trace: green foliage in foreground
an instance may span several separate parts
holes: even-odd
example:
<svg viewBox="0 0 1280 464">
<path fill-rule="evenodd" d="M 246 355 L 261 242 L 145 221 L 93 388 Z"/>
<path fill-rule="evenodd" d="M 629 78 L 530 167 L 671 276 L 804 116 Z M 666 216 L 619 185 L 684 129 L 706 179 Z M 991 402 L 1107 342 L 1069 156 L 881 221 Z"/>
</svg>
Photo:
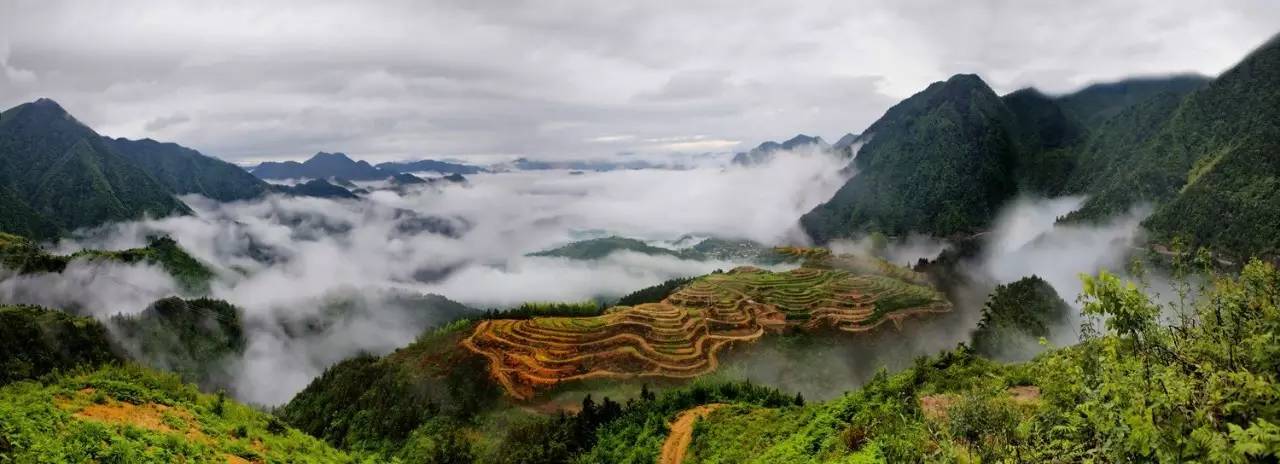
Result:
<svg viewBox="0 0 1280 464">
<path fill-rule="evenodd" d="M 198 463 L 257 462 L 333 463 L 352 462 L 352 458 L 318 440 L 286 426 L 278 419 L 218 395 L 201 394 L 191 385 L 182 383 L 177 376 L 160 373 L 136 366 L 109 367 L 48 379 L 44 382 L 24 381 L 0 388 L 0 462 Z"/>
<path fill-rule="evenodd" d="M 121 361 L 121 357 L 113 347 L 105 327 L 93 319 L 73 316 L 60 311 L 31 306 L 0 306 L 0 387 L 15 381 L 34 378 L 60 370 L 68 370 L 81 365 L 93 366 Z"/>
<path fill-rule="evenodd" d="M 177 282 L 192 293 L 206 293 L 214 272 L 204 264 L 189 254 L 171 238 L 164 236 L 149 237 L 146 247 L 115 251 L 99 250 L 83 250 L 67 256 L 55 255 L 49 253 L 30 240 L 10 234 L 0 233 L 0 266 L 25 274 L 45 272 L 60 273 L 74 260 L 80 259 L 92 261 L 98 260 L 122 262 L 128 264 L 143 262 L 160 266 L 173 276 Z"/>
<path fill-rule="evenodd" d="M 1072 309 L 1045 280 L 1033 275 L 1008 284 L 998 286 L 983 307 L 981 322 L 971 337 L 973 348 L 981 355 L 991 357 L 1010 355 L 1010 351 L 1025 349 L 1030 344 L 1041 338 L 1049 336 L 1051 328 L 1066 321 Z"/>
<path fill-rule="evenodd" d="M 417 429 L 445 421 L 470 424 L 481 411 L 494 407 L 499 402 L 500 390 L 488 377 L 487 364 L 483 358 L 459 347 L 458 342 L 474 327 L 471 321 L 461 321 L 426 334 L 413 344 L 384 357 L 361 356 L 344 361 L 328 369 L 280 410 L 280 415 L 289 423 L 340 448 L 374 452 L 386 456 L 396 454 Z"/>
<path fill-rule="evenodd" d="M 730 403 L 751 405 L 768 408 L 789 408 L 795 405 L 796 399 L 771 388 L 747 383 L 716 383 L 696 382 L 690 386 L 666 392 L 657 399 L 633 403 L 628 406 L 618 419 L 602 426 L 596 433 L 594 446 L 588 451 L 577 457 L 574 462 L 583 463 L 632 463 L 636 464 L 656 462 L 668 432 L 667 424 L 681 411 L 695 406 L 712 403 Z"/>
<path fill-rule="evenodd" d="M 882 372 L 861 389 L 824 404 L 783 411 L 760 408 L 735 408 L 715 412 L 697 426 L 688 462 L 749 462 L 772 463 L 859 462 L 1274 462 L 1280 455 L 1280 341 L 1280 275 L 1272 266 L 1253 260 L 1238 277 L 1216 277 L 1194 305 L 1163 307 L 1151 302 L 1138 288 L 1106 273 L 1085 279 L 1084 312 L 1106 331 L 1089 334 L 1079 346 L 1051 351 L 1026 364 L 1000 364 L 976 356 L 968 348 L 917 361 L 914 367 L 893 376 Z M 1172 326 L 1157 323 L 1162 311 L 1183 314 Z"/>
</svg>

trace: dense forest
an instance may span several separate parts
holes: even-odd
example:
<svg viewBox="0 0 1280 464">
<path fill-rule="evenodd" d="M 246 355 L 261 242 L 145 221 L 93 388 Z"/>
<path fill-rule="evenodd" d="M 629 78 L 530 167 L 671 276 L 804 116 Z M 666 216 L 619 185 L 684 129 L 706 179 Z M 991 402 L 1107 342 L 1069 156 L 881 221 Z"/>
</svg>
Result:
<svg viewBox="0 0 1280 464">
<path fill-rule="evenodd" d="M 912 231 L 931 233 L 940 236 L 979 230 L 991 220 L 1000 206 L 1017 191 L 1013 176 L 1019 152 L 1014 114 L 980 78 L 974 75 L 957 75 L 944 82 L 938 82 L 889 109 L 886 114 L 863 132 L 866 143 L 852 160 L 858 174 L 836 192 L 833 198 L 802 217 L 801 222 L 810 236 L 820 243 L 861 233 L 880 232 L 892 235 L 903 235 Z"/>
<path fill-rule="evenodd" d="M 1273 231 L 1280 223 L 1270 206 L 1279 202 L 1275 142 L 1280 136 L 1280 38 L 1274 38 L 1217 78 L 1208 80 L 1194 76 L 1137 79 L 1092 86 L 1075 93 L 1052 98 L 1029 88 L 998 98 L 975 76 L 958 76 L 932 86 L 894 107 L 867 130 L 864 145 L 852 165 L 859 172 L 827 202 L 805 215 L 802 222 L 809 235 L 819 242 L 877 232 L 895 235 L 918 232 L 940 236 L 977 233 L 987 228 L 997 207 L 1017 192 L 1046 196 L 1086 195 L 1084 206 L 1064 219 L 1073 222 L 1096 222 L 1120 215 L 1141 204 L 1156 204 L 1156 211 L 1144 224 L 1162 244 L 1180 238 L 1194 247 L 1204 246 L 1240 262 L 1251 256 L 1275 256 L 1280 246 Z"/>
<path fill-rule="evenodd" d="M 189 209 L 149 174 L 110 147 L 107 140 L 73 118 L 53 100 L 42 99 L 35 102 L 23 104 L 0 113 L 0 193 L 0 210 L 5 218 L 0 224 L 6 226 L 1 232 L 12 232 L 42 239 L 51 238 L 65 231 L 116 221 L 136 219 L 146 215 L 157 216 L 188 213 Z"/>
</svg>

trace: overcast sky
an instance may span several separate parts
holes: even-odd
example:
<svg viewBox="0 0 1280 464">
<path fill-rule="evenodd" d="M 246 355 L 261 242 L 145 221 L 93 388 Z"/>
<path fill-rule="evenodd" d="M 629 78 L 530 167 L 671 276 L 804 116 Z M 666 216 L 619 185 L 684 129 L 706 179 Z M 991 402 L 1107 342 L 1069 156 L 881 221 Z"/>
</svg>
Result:
<svg viewBox="0 0 1280 464">
<path fill-rule="evenodd" d="M 1280 0 L 1186 1 L 837 1 L 828 2 L 702 1 L 450 1 L 358 2 L 212 1 L 192 2 L 0 0 L 0 106 L 8 107 L 43 96 L 57 100 L 73 114 L 105 135 L 174 141 L 229 160 L 241 162 L 306 157 L 317 151 L 344 151 L 359 159 L 382 160 L 430 157 L 481 160 L 499 156 L 598 158 L 622 153 L 715 152 L 736 150 L 802 133 L 833 139 L 865 128 L 894 103 L 953 73 L 978 73 L 1001 94 L 1030 84 L 1049 92 L 1068 92 L 1091 82 L 1137 75 L 1189 72 L 1216 75 L 1280 29 Z"/>
</svg>

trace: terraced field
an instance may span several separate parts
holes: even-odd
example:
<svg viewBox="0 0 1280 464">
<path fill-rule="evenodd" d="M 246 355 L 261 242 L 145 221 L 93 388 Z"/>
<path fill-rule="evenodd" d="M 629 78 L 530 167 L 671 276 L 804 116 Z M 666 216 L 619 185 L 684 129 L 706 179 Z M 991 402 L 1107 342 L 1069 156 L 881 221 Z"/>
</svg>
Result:
<svg viewBox="0 0 1280 464">
<path fill-rule="evenodd" d="M 717 369 L 717 351 L 734 342 L 750 342 L 767 334 L 790 330 L 830 330 L 853 333 L 866 331 L 890 320 L 897 324 L 910 315 L 950 310 L 950 306 L 941 294 L 927 285 L 922 275 L 873 259 L 832 255 L 824 249 L 777 249 L 805 260 L 800 268 L 784 272 L 771 272 L 748 266 L 695 279 L 659 303 L 616 307 L 596 317 L 541 317 L 520 320 L 504 319 L 483 321 L 461 344 L 488 359 L 490 373 L 514 398 L 529 399 L 539 390 L 567 381 L 601 378 L 663 377 L 668 378 L 692 378 Z"/>
</svg>

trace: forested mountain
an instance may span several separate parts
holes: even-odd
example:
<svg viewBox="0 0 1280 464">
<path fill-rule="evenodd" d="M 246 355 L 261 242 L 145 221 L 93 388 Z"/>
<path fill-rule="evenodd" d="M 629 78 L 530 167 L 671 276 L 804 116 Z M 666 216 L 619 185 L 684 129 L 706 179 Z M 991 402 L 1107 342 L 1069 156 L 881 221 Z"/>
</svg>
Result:
<svg viewBox="0 0 1280 464">
<path fill-rule="evenodd" d="M 1126 109 L 1143 102 L 1159 94 L 1166 93 L 1184 95 L 1206 84 L 1211 78 L 1191 74 L 1162 77 L 1132 78 L 1114 82 L 1093 84 L 1081 90 L 1056 99 L 1064 110 L 1087 129 L 1094 129 Z"/>
<path fill-rule="evenodd" d="M 321 152 L 304 162 L 300 163 L 295 161 L 275 162 L 265 162 L 252 169 L 253 175 L 263 179 L 297 179 L 304 178 L 315 179 L 338 178 L 353 180 L 382 180 L 391 176 L 394 172 L 377 168 L 364 161 L 354 161 L 343 153 L 331 153 Z"/>
<path fill-rule="evenodd" d="M 976 75 L 957 75 L 944 82 L 939 82 L 896 105 L 864 132 L 870 137 L 853 162 L 859 172 L 828 201 L 802 217 L 801 223 L 810 236 L 820 242 L 865 232 L 878 231 L 895 235 L 917 230 L 942 235 L 976 231 L 985 226 L 1005 200 L 1018 190 L 1013 176 L 1019 153 L 1019 133 L 1015 113 Z"/>
<path fill-rule="evenodd" d="M 1167 122 L 1137 153 L 1125 170 L 1118 170 L 1089 189 L 1093 195 L 1077 216 L 1088 219 L 1114 213 L 1137 202 L 1149 201 L 1161 204 L 1145 224 L 1157 240 L 1166 241 L 1182 236 L 1193 246 L 1203 246 L 1242 260 L 1253 255 L 1280 256 L 1280 207 L 1280 110 L 1280 35 L 1210 83 L 1187 96 Z"/>
<path fill-rule="evenodd" d="M 351 190 L 331 183 L 326 180 L 322 179 L 315 179 L 296 185 L 270 185 L 272 191 L 288 195 L 322 198 L 338 198 L 353 199 L 358 198 Z"/>
<path fill-rule="evenodd" d="M 820 149 L 827 149 L 831 147 L 820 137 L 799 134 L 781 143 L 770 141 L 764 142 L 747 152 L 736 153 L 731 162 L 740 165 L 750 165 L 766 162 L 778 151 L 787 151 L 809 146 L 814 146 Z"/>
<path fill-rule="evenodd" d="M 433 160 L 418 160 L 420 161 L 400 162 L 388 162 L 377 164 L 377 168 L 385 171 L 405 173 L 408 172 L 437 172 L 443 174 L 463 174 L 467 175 L 485 172 L 484 168 L 464 164 Z"/>
<path fill-rule="evenodd" d="M 151 139 L 133 140 L 122 138 L 105 138 L 106 144 L 140 167 L 172 192 L 179 194 L 197 194 L 220 201 L 234 201 L 258 197 L 267 192 L 269 185 L 236 165 L 204 155 L 197 151 L 177 144 L 157 142 Z"/>
<path fill-rule="evenodd" d="M 169 297 L 155 302 L 136 315 L 117 315 L 110 320 L 114 336 L 132 359 L 157 369 L 178 374 L 186 381 L 195 383 L 208 391 L 227 388 L 232 380 L 227 369 L 229 363 L 242 354 L 248 344 L 238 309 L 225 301 L 204 298 L 187 300 L 176 297 Z"/>
<path fill-rule="evenodd" d="M 858 134 L 851 133 L 847 133 L 835 142 L 832 146 L 833 150 L 840 151 L 851 147 L 856 141 L 859 136 Z"/>
<path fill-rule="evenodd" d="M 1156 203 L 1157 211 L 1145 224 L 1157 240 L 1168 242 L 1177 237 L 1234 257 L 1280 254 L 1280 238 L 1269 232 L 1280 226 L 1280 216 L 1271 205 L 1280 203 L 1276 146 L 1280 136 L 1280 46 L 1274 38 L 1237 65 L 1212 81 L 1192 75 L 1134 79 L 1096 85 L 1056 98 L 1028 87 L 997 99 L 976 76 L 959 76 L 934 85 L 894 107 L 867 130 L 870 140 L 854 163 L 859 172 L 832 199 L 804 216 L 800 222 L 817 242 L 878 231 L 895 236 L 914 231 L 940 236 L 984 230 L 998 205 L 1017 192 L 1046 196 L 1085 195 L 1089 200 L 1067 220 L 1100 220 L 1125 213 L 1138 204 Z M 959 91 L 964 82 L 972 92 Z"/>
<path fill-rule="evenodd" d="M 169 189 L 112 147 L 108 141 L 75 119 L 53 100 L 42 99 L 0 112 L 0 218 L 0 226 L 5 231 L 36 238 L 51 238 L 64 231 L 116 221 L 189 213 L 189 209 L 172 195 Z"/>
</svg>

